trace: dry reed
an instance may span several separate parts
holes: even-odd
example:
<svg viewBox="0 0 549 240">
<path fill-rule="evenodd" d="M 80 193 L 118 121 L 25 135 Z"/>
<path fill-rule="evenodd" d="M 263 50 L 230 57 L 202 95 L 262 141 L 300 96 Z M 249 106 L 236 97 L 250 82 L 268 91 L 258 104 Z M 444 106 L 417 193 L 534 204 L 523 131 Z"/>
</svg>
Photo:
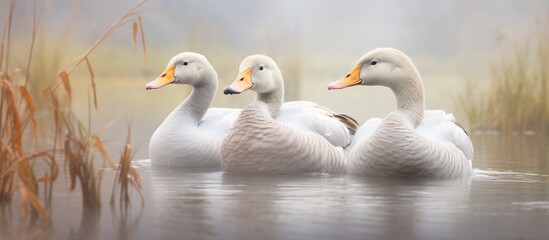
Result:
<svg viewBox="0 0 549 240">
<path fill-rule="evenodd" d="M 525 132 L 543 134 L 549 130 L 549 98 L 548 94 L 549 66 L 549 26 L 539 23 L 533 36 L 523 43 L 515 44 L 511 50 L 504 48 L 500 41 L 500 58 L 491 65 L 491 80 L 487 90 L 472 95 L 484 96 L 480 98 L 471 98 L 471 93 L 479 89 L 470 81 L 465 87 L 466 91 L 458 97 L 456 102 L 464 111 L 469 123 L 475 130 L 492 130 L 504 133 L 524 134 Z"/>
<path fill-rule="evenodd" d="M 58 153 L 62 152 L 71 180 L 70 189 L 74 190 L 78 180 L 81 189 L 84 207 L 100 207 L 100 187 L 104 168 L 109 167 L 114 169 L 115 165 L 107 153 L 99 134 L 90 134 L 90 127 L 83 124 L 72 111 L 72 91 L 70 81 L 71 72 L 85 62 L 91 78 L 91 88 L 94 108 L 97 109 L 97 99 L 95 77 L 89 55 L 114 32 L 129 23 L 137 24 L 138 28 L 134 28 L 134 36 L 141 32 L 142 46 L 146 57 L 145 41 L 139 7 L 148 0 L 141 1 L 125 13 L 68 69 L 59 71 L 59 81 L 43 90 L 39 97 L 35 100 L 29 90 L 29 80 L 33 77 L 30 73 L 34 68 L 31 60 L 35 51 L 37 26 L 36 17 L 36 1 L 34 1 L 32 36 L 24 81 L 14 80 L 11 51 L 11 30 L 16 0 L 9 0 L 7 14 L 0 14 L 7 17 L 2 21 L 0 40 L 0 177 L 0 204 L 9 203 L 14 193 L 18 192 L 22 208 L 22 215 L 25 220 L 30 215 L 34 219 L 48 220 L 47 212 L 51 203 L 52 189 L 59 172 L 55 159 Z M 140 189 L 138 172 L 129 165 L 132 156 L 129 141 L 121 157 L 121 163 L 125 168 L 119 170 L 131 175 L 133 179 L 116 181 L 115 184 L 121 184 L 121 195 L 127 196 L 129 186 Z M 45 147 L 39 144 L 40 136 L 46 136 L 45 131 L 52 128 L 43 126 L 37 123 L 36 116 L 37 109 L 49 113 L 53 116 L 53 140 L 43 141 L 50 144 Z M 37 176 L 33 164 L 38 158 L 49 166 L 42 176 Z M 97 152 L 102 157 L 102 168 L 98 170 L 94 168 Z M 44 184 L 44 205 L 39 199 L 39 182 Z M 63 84 L 65 102 L 56 89 Z M 91 121 L 91 106 L 89 106 L 89 122 Z"/>
<path fill-rule="evenodd" d="M 137 191 L 139 195 L 141 200 L 142 206 L 144 205 L 144 199 L 143 195 L 140 190 L 141 188 L 140 177 L 138 171 L 131 165 L 131 161 L 133 158 L 135 152 L 132 150 L 131 139 L 131 122 L 128 121 L 128 132 L 125 145 L 122 151 L 120 158 L 119 164 L 117 167 L 117 173 L 115 179 L 115 184 L 111 196 L 111 205 L 115 204 L 117 197 L 121 207 L 125 207 L 129 203 L 131 199 L 129 190 L 133 187 Z"/>
<path fill-rule="evenodd" d="M 22 215 L 25 219 L 30 215 L 34 220 L 39 216 L 42 220 L 47 219 L 47 214 L 38 197 L 38 181 L 44 182 L 45 186 L 53 184 L 50 180 L 56 177 L 57 172 L 52 171 L 47 175 L 39 179 L 36 178 L 31 162 L 36 159 L 42 159 L 55 170 L 56 164 L 49 150 L 28 152 L 29 148 L 24 141 L 25 135 L 30 133 L 31 142 L 31 148 L 37 148 L 38 129 L 34 113 L 37 106 L 26 86 L 16 84 L 11 73 L 11 58 L 10 54 L 11 30 L 16 0 L 10 0 L 8 11 L 8 17 L 2 29 L 2 37 L 0 41 L 0 78 L 1 82 L 0 103 L 0 203 L 10 202 L 13 194 L 17 190 L 22 203 Z M 35 31 L 36 21 L 33 21 L 33 31 Z M 32 47 L 28 56 L 32 57 Z"/>
</svg>

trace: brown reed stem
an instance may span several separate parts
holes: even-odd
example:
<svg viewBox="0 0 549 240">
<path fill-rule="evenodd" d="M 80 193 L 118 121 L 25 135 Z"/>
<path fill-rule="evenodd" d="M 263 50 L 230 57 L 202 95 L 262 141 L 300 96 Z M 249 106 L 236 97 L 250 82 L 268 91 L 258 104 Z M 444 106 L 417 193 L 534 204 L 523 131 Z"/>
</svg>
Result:
<svg viewBox="0 0 549 240">
<path fill-rule="evenodd" d="M 137 4 L 133 7 L 131 8 L 116 21 L 102 34 L 99 38 L 80 58 L 73 67 L 69 68 L 68 72 L 69 74 L 85 60 L 94 49 L 108 37 L 119 27 L 125 25 L 123 24 L 119 24 L 123 21 L 128 17 L 134 15 L 135 13 L 136 15 L 135 10 L 149 0 L 143 0 Z"/>
</svg>

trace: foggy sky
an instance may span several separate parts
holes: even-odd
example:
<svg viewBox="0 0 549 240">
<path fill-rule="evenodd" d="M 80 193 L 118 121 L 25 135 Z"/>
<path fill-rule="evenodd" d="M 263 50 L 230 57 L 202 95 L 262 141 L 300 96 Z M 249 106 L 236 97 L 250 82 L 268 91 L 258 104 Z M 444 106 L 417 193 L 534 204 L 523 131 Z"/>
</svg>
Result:
<svg viewBox="0 0 549 240">
<path fill-rule="evenodd" d="M 370 49 L 381 46 L 390 46 L 399 48 L 412 55 L 451 56 L 463 51 L 479 53 L 491 50 L 499 34 L 508 37 L 515 37 L 524 33 L 529 26 L 548 9 L 549 1 L 517 1 L 513 0 L 471 1 L 438 1 L 434 0 L 412 1 L 366 1 L 346 0 L 340 1 L 318 0 L 292 0 L 270 1 L 236 0 L 231 1 L 197 0 L 184 1 L 152 0 L 143 5 L 148 44 L 161 44 L 167 46 L 178 46 L 188 41 L 190 35 L 199 31 L 205 36 L 204 42 L 219 45 L 245 52 L 259 52 L 272 43 L 283 45 L 298 44 L 309 54 L 342 55 L 361 55 Z M 64 29 L 71 13 L 76 13 L 70 29 L 88 42 L 94 40 L 119 16 L 138 1 L 82 1 L 52 0 L 45 3 L 40 1 L 39 10 L 43 21 L 51 21 L 53 28 Z M 31 14 L 32 1 L 18 1 L 17 6 L 18 10 Z M 15 15 L 25 18 L 15 22 L 27 25 L 30 18 L 23 15 Z"/>
<path fill-rule="evenodd" d="M 110 48 L 104 47 L 95 51 L 91 61 L 97 64 L 98 71 L 119 66 L 119 70 L 132 75 L 140 85 L 163 69 L 169 58 L 183 51 L 194 51 L 203 53 L 208 57 L 220 75 L 220 84 L 226 84 L 235 76 L 239 61 L 250 54 L 261 53 L 274 57 L 279 63 L 295 57 L 300 63 L 299 76 L 293 76 L 301 83 L 295 86 L 302 99 L 311 100 L 336 108 L 343 108 L 362 117 L 381 116 L 392 109 L 394 100 L 392 96 L 381 90 L 352 89 L 335 93 L 330 92 L 338 101 L 326 98 L 325 85 L 346 73 L 363 54 L 377 47 L 392 47 L 400 49 L 410 56 L 422 74 L 426 87 L 426 104 L 428 108 L 456 109 L 449 97 L 461 91 L 457 86 L 466 79 L 481 81 L 489 79 L 490 65 L 498 55 L 498 41 L 502 41 L 506 47 L 530 37 L 537 19 L 542 18 L 547 23 L 549 1 L 484 0 L 447 1 L 425 0 L 412 1 L 294 0 L 266 1 L 240 0 L 225 1 L 203 0 L 172 1 L 168 0 L 151 0 L 141 8 L 150 61 L 137 63 L 135 53 L 129 58 L 124 48 L 134 50 L 131 38 L 131 25 L 114 34 L 106 43 Z M 69 25 L 71 41 L 90 45 L 123 13 L 138 1 L 83 1 L 51 0 L 39 2 L 38 10 L 41 26 L 46 26 L 50 32 L 63 32 Z M 17 1 L 14 36 L 21 40 L 28 40 L 32 10 L 32 1 Z M 375 95 L 379 93 L 382 97 L 374 97 L 377 102 L 364 101 L 362 106 L 348 106 L 344 99 L 350 95 L 360 99 L 364 95 Z M 242 102 L 233 102 L 235 98 L 219 100 L 216 105 L 241 107 L 253 97 L 242 97 Z M 223 57 L 222 51 L 228 51 L 233 55 L 229 62 L 219 61 Z M 100 56 L 103 49 L 111 49 L 110 55 Z M 369 108 L 365 112 L 359 108 Z"/>
</svg>

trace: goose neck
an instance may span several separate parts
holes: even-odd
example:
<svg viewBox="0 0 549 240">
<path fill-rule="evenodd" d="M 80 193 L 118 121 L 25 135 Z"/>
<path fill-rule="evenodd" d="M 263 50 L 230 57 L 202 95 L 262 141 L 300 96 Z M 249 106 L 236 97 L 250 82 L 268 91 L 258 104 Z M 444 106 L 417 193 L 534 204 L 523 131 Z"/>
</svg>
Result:
<svg viewBox="0 0 549 240">
<path fill-rule="evenodd" d="M 418 126 L 421 122 L 423 118 L 424 106 L 424 90 L 422 81 L 420 75 L 416 72 L 409 74 L 406 80 L 400 84 L 392 87 L 392 89 L 396 97 L 397 105 L 397 110 L 407 115 L 411 122 L 414 128 Z"/>
<path fill-rule="evenodd" d="M 278 89 L 267 93 L 258 94 L 257 96 L 257 100 L 255 101 L 260 102 L 266 104 L 268 113 L 271 117 L 275 118 L 279 115 L 281 107 L 284 101 L 284 92 L 282 89 Z"/>
<path fill-rule="evenodd" d="M 193 86 L 193 90 L 189 96 L 184 102 L 179 105 L 178 109 L 178 113 L 181 118 L 187 121 L 190 121 L 194 123 L 198 123 L 203 118 L 212 102 L 214 97 L 217 86 L 216 81 L 211 82 L 205 82 L 197 86 Z"/>
</svg>

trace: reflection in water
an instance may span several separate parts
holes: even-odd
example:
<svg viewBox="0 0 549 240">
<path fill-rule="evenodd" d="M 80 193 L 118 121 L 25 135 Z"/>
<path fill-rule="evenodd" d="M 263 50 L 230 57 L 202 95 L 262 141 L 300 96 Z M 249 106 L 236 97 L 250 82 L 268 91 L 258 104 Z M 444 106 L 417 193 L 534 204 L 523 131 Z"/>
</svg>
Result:
<svg viewBox="0 0 549 240">
<path fill-rule="evenodd" d="M 380 178 L 319 174 L 271 176 L 231 174 L 213 170 L 190 170 L 151 167 L 148 161 L 139 161 L 146 206 L 141 208 L 138 195 L 134 194 L 135 199 L 129 207 L 116 210 L 97 212 L 82 211 L 80 195 L 68 194 L 61 188 L 55 188 L 53 206 L 52 225 L 42 236 L 55 239 L 227 239 L 379 239 L 545 239 L 549 234 L 549 172 L 546 165 L 546 150 L 540 142 L 530 139 L 506 142 L 496 137 L 491 140 L 485 137 L 473 139 L 477 150 L 473 176 L 461 179 L 432 179 Z M 1 208 L 0 229 L 0 238 L 23 236 L 16 221 L 19 213 L 16 205 Z M 104 182 L 113 182 L 112 178 L 106 177 Z M 110 189 L 106 187 L 103 195 L 108 195 Z"/>
<path fill-rule="evenodd" d="M 77 231 L 73 231 L 72 228 L 69 235 L 69 239 L 82 239 L 89 240 L 98 239 L 99 229 L 99 222 L 101 214 L 100 209 L 84 208 L 82 212 L 82 216 L 81 218 L 80 225 Z"/>
<path fill-rule="evenodd" d="M 94 209 L 84 208 L 82 212 L 80 224 L 78 230 L 74 231 L 71 229 L 68 239 L 84 239 L 88 240 L 101 239 L 105 239 L 105 234 L 108 238 L 123 239 L 133 239 L 140 222 L 141 217 L 143 213 L 143 208 L 136 207 L 131 209 L 131 205 L 120 206 L 118 210 L 115 205 L 111 205 L 110 212 L 111 213 L 109 224 L 112 220 L 112 225 L 107 225 L 108 229 L 102 233 L 101 228 L 101 209 Z M 133 215 L 132 210 L 137 210 L 138 212 L 136 216 Z"/>
<path fill-rule="evenodd" d="M 173 238 L 183 230 L 191 239 L 286 239 L 302 236 L 312 239 L 330 239 L 360 237 L 368 236 L 385 239 L 401 236 L 420 236 L 428 233 L 433 234 L 430 228 L 431 221 L 438 222 L 439 209 L 446 209 L 444 214 L 455 214 L 468 201 L 471 182 L 470 178 L 463 179 L 423 181 L 406 179 L 368 178 L 312 174 L 284 176 L 270 176 L 244 175 L 215 172 L 211 173 L 191 172 L 166 174 L 166 170 L 150 169 L 149 176 L 154 183 L 155 206 L 163 206 L 158 214 L 149 217 L 161 222 L 155 224 L 163 227 L 164 231 L 158 233 L 161 238 Z M 179 227 L 172 229 L 173 225 L 178 223 Z"/>
<path fill-rule="evenodd" d="M 53 230 L 48 219 L 43 219 L 36 217 L 29 217 L 26 219 L 22 219 L 19 212 L 13 213 L 12 208 L 15 207 L 20 208 L 19 204 L 13 204 L 18 206 L 13 206 L 12 207 L 11 203 L 7 203 L 3 204 L 0 204 L 0 239 L 48 239 L 52 237 Z"/>
<path fill-rule="evenodd" d="M 20 217 L 20 211 L 14 211 L 19 209 L 17 205 L 6 204 L 0 206 L 0 239 L 84 239 L 88 240 L 97 239 L 134 239 L 139 226 L 141 217 L 144 209 L 138 206 L 134 207 L 130 204 L 117 208 L 117 206 L 111 206 L 110 219 L 102 218 L 101 209 L 83 208 L 80 219 L 80 223 L 76 230 L 70 224 L 68 230 L 56 231 L 63 228 L 63 225 L 58 229 L 55 228 L 59 222 L 73 222 L 77 219 L 72 219 L 73 215 L 61 212 L 55 212 L 51 217 L 52 220 L 24 220 L 14 221 Z M 81 204 L 81 198 L 75 198 L 72 204 Z M 102 222 L 108 222 L 107 229 L 101 230 Z M 137 214 L 132 213 L 137 210 Z M 56 206 L 61 208 L 65 206 Z M 58 213 L 60 216 L 54 214 Z"/>
<path fill-rule="evenodd" d="M 12 212 L 9 204 L 0 204 L 0 236 L 5 236 L 9 237 L 13 236 L 12 230 L 15 229 L 13 225 L 13 221 Z"/>
<path fill-rule="evenodd" d="M 128 205 L 120 206 L 119 215 L 114 214 L 116 208 L 111 205 L 111 211 L 115 216 L 115 218 L 118 218 L 117 229 L 117 239 L 125 240 L 134 238 L 138 229 L 143 212 L 143 207 L 135 209 L 132 208 Z M 132 210 L 139 210 L 138 214 L 134 218 L 133 215 Z"/>
<path fill-rule="evenodd" d="M 526 173 L 545 174 L 549 174 L 549 158 L 548 160 L 549 148 L 547 145 L 547 137 L 543 136 L 515 136 L 507 137 L 496 135 L 481 136 L 472 137 L 475 148 L 475 159 L 473 163 L 473 168 L 487 169 L 491 169 L 503 171 L 513 171 Z"/>
<path fill-rule="evenodd" d="M 175 171 L 165 168 L 153 168 L 148 171 L 142 172 L 142 176 L 147 176 L 150 181 L 151 187 L 147 201 L 147 206 L 154 205 L 154 210 L 150 212 L 155 220 L 149 226 L 153 232 L 148 233 L 161 239 L 174 239 L 180 237 L 183 233 L 187 239 L 211 238 L 215 233 L 209 224 L 216 222 L 212 217 L 210 204 L 216 200 L 216 194 L 221 194 L 219 179 L 219 173 L 201 172 L 191 172 Z M 200 231 L 200 235 L 196 234 Z"/>
</svg>

